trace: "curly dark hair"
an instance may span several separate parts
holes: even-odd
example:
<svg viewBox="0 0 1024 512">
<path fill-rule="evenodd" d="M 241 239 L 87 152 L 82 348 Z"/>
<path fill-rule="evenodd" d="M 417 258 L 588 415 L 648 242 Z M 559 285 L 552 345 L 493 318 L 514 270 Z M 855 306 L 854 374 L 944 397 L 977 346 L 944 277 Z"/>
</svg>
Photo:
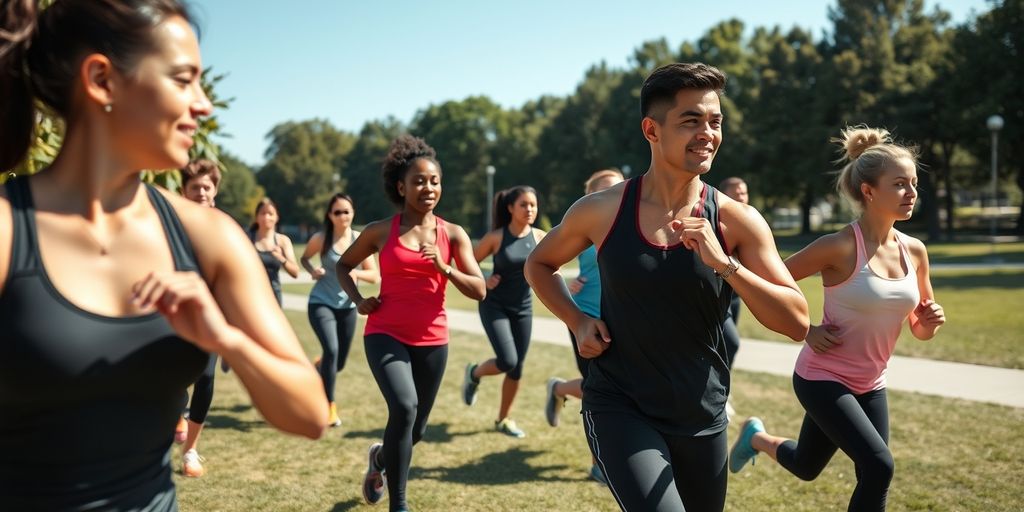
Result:
<svg viewBox="0 0 1024 512">
<path fill-rule="evenodd" d="M 382 167 L 382 173 L 384 189 L 389 200 L 395 205 L 401 207 L 406 200 L 398 193 L 397 184 L 405 179 L 405 175 L 415 160 L 422 158 L 430 160 L 441 169 L 436 157 L 436 151 L 421 138 L 404 133 L 393 141 L 385 158 Z"/>
</svg>

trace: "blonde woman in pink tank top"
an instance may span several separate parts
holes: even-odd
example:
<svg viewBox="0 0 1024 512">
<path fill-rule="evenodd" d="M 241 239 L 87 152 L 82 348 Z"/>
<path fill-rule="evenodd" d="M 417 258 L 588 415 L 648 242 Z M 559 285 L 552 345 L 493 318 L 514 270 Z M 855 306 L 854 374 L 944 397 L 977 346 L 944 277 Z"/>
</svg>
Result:
<svg viewBox="0 0 1024 512">
<path fill-rule="evenodd" d="M 797 442 L 765 433 L 762 420 L 752 416 L 742 426 L 740 436 L 730 453 L 730 470 L 736 473 L 759 452 L 764 452 L 797 477 L 809 481 L 818 477 L 838 448 L 852 458 L 856 468 L 857 481 L 848 510 L 884 510 L 895 464 L 888 448 L 889 429 L 886 383 L 887 364 L 905 321 L 909 320 L 911 333 L 920 340 L 930 340 L 945 321 L 943 308 L 935 302 L 929 275 L 927 252 L 923 243 L 894 229 L 894 223 L 910 218 L 917 198 L 916 151 L 892 142 L 886 130 L 860 127 L 844 129 L 841 140 L 847 163 L 841 172 L 836 188 L 862 211 L 860 218 L 835 234 L 825 235 L 785 261 L 796 281 L 820 272 L 825 289 L 822 325 L 812 325 L 796 364 L 793 380 L 796 394 L 806 412 Z"/>
</svg>

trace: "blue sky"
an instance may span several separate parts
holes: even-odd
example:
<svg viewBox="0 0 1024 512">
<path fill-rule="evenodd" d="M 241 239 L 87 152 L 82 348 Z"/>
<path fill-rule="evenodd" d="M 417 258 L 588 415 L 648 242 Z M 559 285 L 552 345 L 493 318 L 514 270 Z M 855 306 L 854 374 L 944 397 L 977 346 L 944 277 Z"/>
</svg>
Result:
<svg viewBox="0 0 1024 512">
<path fill-rule="evenodd" d="M 290 3 L 266 0 L 194 0 L 190 3 L 198 16 L 204 64 L 229 75 L 218 85 L 218 95 L 235 98 L 229 109 L 217 114 L 231 137 L 219 140 L 225 148 L 252 165 L 263 163 L 267 132 L 277 123 L 323 117 L 341 129 L 357 132 L 365 121 L 393 116 L 407 123 L 417 111 L 431 104 L 482 94 L 509 108 L 546 94 L 567 95 L 573 91 L 588 67 L 603 60 L 613 67 L 625 67 L 633 50 L 646 40 L 665 37 L 673 49 L 685 41 L 695 41 L 717 22 L 734 17 L 743 20 L 747 27 L 799 26 L 819 36 L 830 27 L 827 17 L 828 2 L 817 0 L 719 0 L 699 3 L 680 0 L 647 0 L 642 11 L 632 2 L 597 0 L 522 0 L 498 2 L 459 0 L 426 2 L 400 1 L 309 0 Z M 988 10 L 985 0 L 925 0 L 928 12 L 937 5 L 952 13 L 956 24 L 966 20 L 970 13 Z"/>
</svg>

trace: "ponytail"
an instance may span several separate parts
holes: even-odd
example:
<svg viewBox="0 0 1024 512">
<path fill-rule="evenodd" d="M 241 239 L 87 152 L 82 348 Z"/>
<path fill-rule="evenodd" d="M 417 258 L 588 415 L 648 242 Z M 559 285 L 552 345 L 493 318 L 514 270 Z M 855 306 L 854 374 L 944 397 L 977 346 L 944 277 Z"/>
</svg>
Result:
<svg viewBox="0 0 1024 512">
<path fill-rule="evenodd" d="M 526 185 L 521 185 L 500 191 L 495 195 L 494 200 L 492 225 L 492 229 L 498 229 L 506 227 L 512 222 L 512 213 L 508 210 L 523 194 L 530 193 L 537 195 L 534 188 Z"/>
<path fill-rule="evenodd" d="M 0 171 L 7 171 L 17 166 L 25 156 L 32 143 L 35 127 L 35 115 L 34 100 L 26 71 L 26 56 L 33 36 L 36 30 L 37 20 L 35 0 L 9 0 L 0 10 L 0 99 L 0 117 L 5 124 L 4 133 L 0 140 Z"/>
</svg>

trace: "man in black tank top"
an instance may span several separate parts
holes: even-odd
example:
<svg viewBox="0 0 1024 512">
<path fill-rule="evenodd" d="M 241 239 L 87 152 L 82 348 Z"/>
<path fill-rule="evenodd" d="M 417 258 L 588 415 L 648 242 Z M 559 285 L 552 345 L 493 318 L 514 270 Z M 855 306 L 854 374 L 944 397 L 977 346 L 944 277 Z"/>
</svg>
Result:
<svg viewBox="0 0 1024 512">
<path fill-rule="evenodd" d="M 730 382 L 723 327 L 733 290 L 746 302 L 752 314 L 767 327 L 801 341 L 808 330 L 807 303 L 779 257 L 768 226 L 755 209 L 732 200 L 702 182 L 721 143 L 723 118 L 719 96 L 725 84 L 725 75 L 715 67 L 699 64 L 671 64 L 658 69 L 645 81 L 641 93 L 642 133 L 651 146 L 652 163 L 645 175 L 580 199 L 530 255 L 524 271 L 537 296 L 575 332 L 581 357 L 593 358 L 584 388 L 583 416 L 588 442 L 618 504 L 625 510 L 723 510 L 727 483 L 725 430 L 728 422 L 724 410 Z M 576 307 L 556 270 L 592 244 L 597 247 L 602 286 L 601 319 L 589 318 Z"/>
</svg>

